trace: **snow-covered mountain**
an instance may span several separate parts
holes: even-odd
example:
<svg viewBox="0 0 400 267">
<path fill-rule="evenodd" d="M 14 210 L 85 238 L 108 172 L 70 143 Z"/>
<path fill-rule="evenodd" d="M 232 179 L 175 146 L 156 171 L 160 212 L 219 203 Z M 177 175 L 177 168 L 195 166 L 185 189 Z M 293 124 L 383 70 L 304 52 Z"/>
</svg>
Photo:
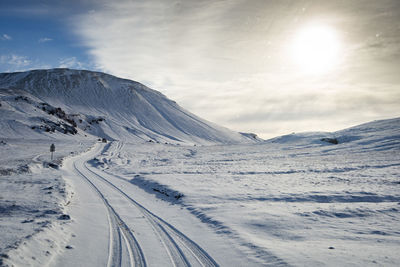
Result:
<svg viewBox="0 0 400 267">
<path fill-rule="evenodd" d="M 93 136 L 110 139 L 137 141 L 151 141 L 180 143 L 180 142 L 205 144 L 220 143 L 236 143 L 253 142 L 258 139 L 254 135 L 237 133 L 206 121 L 181 108 L 178 104 L 157 91 L 151 89 L 137 82 L 116 77 L 108 74 L 83 70 L 58 69 L 34 70 L 25 72 L 9 73 L 0 73 L 0 125 L 1 129 L 0 136 L 7 137 L 29 136 L 36 137 L 42 136 L 73 135 Z"/>
</svg>

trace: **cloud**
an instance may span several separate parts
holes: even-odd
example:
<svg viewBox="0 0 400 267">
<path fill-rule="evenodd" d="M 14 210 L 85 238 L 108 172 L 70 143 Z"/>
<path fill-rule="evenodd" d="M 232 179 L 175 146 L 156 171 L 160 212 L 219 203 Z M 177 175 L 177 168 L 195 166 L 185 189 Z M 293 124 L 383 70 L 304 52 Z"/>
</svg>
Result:
<svg viewBox="0 0 400 267">
<path fill-rule="evenodd" d="M 207 119 L 240 131 L 260 133 L 264 136 L 303 130 L 333 130 L 371 119 L 400 114 L 400 108 L 389 100 L 398 98 L 400 79 L 397 73 L 400 63 L 394 60 L 400 51 L 397 18 L 400 14 L 399 4 L 397 0 L 344 2 L 340 1 L 275 1 L 253 0 L 250 5 L 246 0 L 228 1 L 165 1 L 161 0 L 139 1 L 122 0 L 109 3 L 103 2 L 91 11 L 71 19 L 72 26 L 93 57 L 98 68 L 116 75 L 136 80 L 164 93 L 192 112 Z M 331 25 L 340 32 L 343 45 L 343 63 L 334 73 L 318 77 L 301 76 L 301 71 L 292 64 L 287 52 L 292 37 L 302 24 L 313 21 Z"/>
<path fill-rule="evenodd" d="M 11 40 L 12 40 L 12 37 L 7 34 L 3 34 L 0 38 L 2 39 L 0 40 L 8 40 L 6 41 Z"/>
<path fill-rule="evenodd" d="M 1 55 L 0 58 L 0 63 L 10 65 L 16 68 L 19 68 L 28 66 L 31 64 L 31 60 L 24 56 L 21 56 L 13 54 L 11 55 Z"/>
<path fill-rule="evenodd" d="M 81 63 L 83 62 L 78 61 L 76 57 L 70 57 L 68 58 L 64 58 L 59 60 L 59 66 L 57 67 L 64 68 L 72 68 L 83 69 L 85 64 Z"/>
<path fill-rule="evenodd" d="M 39 43 L 43 43 L 51 41 L 53 41 L 53 39 L 52 38 L 44 37 L 42 39 L 41 37 L 38 41 Z"/>
<path fill-rule="evenodd" d="M 388 83 L 373 84 L 369 83 L 352 83 L 351 81 L 328 83 L 310 79 L 301 82 L 296 78 L 286 78 L 283 84 L 283 78 L 276 77 L 274 81 L 267 76 L 250 77 L 245 80 L 237 80 L 211 87 L 215 91 L 211 94 L 207 88 L 211 84 L 201 84 L 202 90 L 183 96 L 179 103 L 190 103 L 189 110 L 204 118 L 211 118 L 215 121 L 238 131 L 247 132 L 254 132 L 265 138 L 272 137 L 293 132 L 310 131 L 333 131 L 376 119 L 392 118 L 400 115 L 400 110 L 398 106 L 400 102 L 400 85 Z M 270 84 L 266 86 L 262 80 L 268 80 Z M 333 82 L 339 77 L 332 77 Z"/>
<path fill-rule="evenodd" d="M 0 55 L 0 71 L 3 72 L 11 72 L 24 71 L 34 69 L 47 69 L 52 67 L 51 65 L 47 64 L 45 64 L 36 59 L 37 60 L 35 60 L 23 55 L 12 54 L 8 55 Z"/>
</svg>

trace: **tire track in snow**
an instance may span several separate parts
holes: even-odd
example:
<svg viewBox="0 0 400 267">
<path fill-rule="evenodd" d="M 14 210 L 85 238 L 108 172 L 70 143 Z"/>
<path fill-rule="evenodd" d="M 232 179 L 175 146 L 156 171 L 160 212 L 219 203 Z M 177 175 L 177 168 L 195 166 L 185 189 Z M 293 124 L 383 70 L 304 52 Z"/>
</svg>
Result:
<svg viewBox="0 0 400 267">
<path fill-rule="evenodd" d="M 191 266 L 187 259 L 185 255 L 172 237 L 170 233 L 158 222 L 151 217 L 148 213 L 144 213 L 142 209 L 139 208 L 139 211 L 145 216 L 147 220 L 154 232 L 158 237 L 160 241 L 165 249 L 168 255 L 173 266 Z M 100 175 L 90 169 L 86 166 L 85 166 L 87 170 L 96 176 L 109 187 L 110 185 L 106 179 Z M 112 189 L 118 189 L 115 187 L 111 186 Z M 132 202 L 129 198 L 128 200 L 132 205 Z M 138 205 L 134 205 L 135 208 L 138 208 Z M 121 192 L 117 190 L 118 194 Z"/>
<path fill-rule="evenodd" d="M 76 171 L 92 188 L 99 196 L 101 198 L 107 209 L 110 230 L 109 253 L 108 263 L 107 265 L 108 267 L 117 266 L 121 266 L 122 260 L 122 247 L 121 234 L 128 249 L 129 256 L 130 266 L 146 266 L 146 262 L 139 244 L 126 224 L 120 217 L 116 212 L 102 193 L 93 183 L 87 175 L 85 175 L 80 167 L 87 168 L 83 162 L 81 167 L 76 165 L 78 160 L 73 163 L 73 165 Z"/>
<path fill-rule="evenodd" d="M 201 266 L 219 266 L 212 257 L 197 244 L 177 229 L 147 209 L 128 195 L 118 187 L 103 176 L 114 176 L 94 168 L 93 169 L 84 164 L 87 170 L 89 171 L 110 187 L 117 191 L 121 195 L 125 198 L 137 208 L 139 209 L 162 239 L 175 266 L 190 266 L 187 258 L 193 259 Z M 118 142 L 114 152 L 119 149 L 122 149 L 123 145 Z"/>
</svg>

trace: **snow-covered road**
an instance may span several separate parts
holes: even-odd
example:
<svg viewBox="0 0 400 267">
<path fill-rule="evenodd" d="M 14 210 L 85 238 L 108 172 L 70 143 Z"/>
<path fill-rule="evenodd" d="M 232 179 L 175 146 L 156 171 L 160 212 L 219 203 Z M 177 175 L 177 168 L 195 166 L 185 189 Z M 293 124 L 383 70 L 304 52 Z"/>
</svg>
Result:
<svg viewBox="0 0 400 267">
<path fill-rule="evenodd" d="M 217 266 L 216 261 L 203 249 L 196 243 L 170 224 L 139 203 L 131 192 L 125 191 L 122 186 L 115 183 L 119 179 L 98 169 L 88 166 L 87 161 L 91 159 L 110 146 L 97 144 L 93 149 L 81 156 L 70 159 L 65 166 L 68 176 L 74 185 L 75 194 L 80 198 L 70 212 L 72 218 L 76 218 L 73 223 L 74 233 L 75 238 L 71 242 L 73 249 L 62 255 L 56 260 L 61 264 L 70 265 L 72 261 L 83 266 L 95 266 L 99 264 L 105 266 Z M 96 223 L 91 225 L 90 218 L 96 217 Z M 87 251 L 88 246 L 94 248 L 91 252 Z M 87 252 L 95 254 L 89 257 Z"/>
</svg>

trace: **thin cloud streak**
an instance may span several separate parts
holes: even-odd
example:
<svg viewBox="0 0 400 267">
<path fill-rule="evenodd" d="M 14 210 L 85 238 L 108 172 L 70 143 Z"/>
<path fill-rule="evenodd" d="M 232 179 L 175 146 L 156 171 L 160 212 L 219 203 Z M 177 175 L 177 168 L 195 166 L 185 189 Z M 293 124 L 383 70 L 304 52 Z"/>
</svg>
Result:
<svg viewBox="0 0 400 267">
<path fill-rule="evenodd" d="M 59 68 L 66 68 L 83 69 L 85 66 L 85 64 L 79 61 L 78 61 L 76 57 L 71 57 L 69 58 L 64 58 L 59 61 Z"/>
<path fill-rule="evenodd" d="M 16 68 L 20 68 L 25 67 L 31 64 L 31 60 L 24 56 L 22 56 L 13 54 L 11 55 L 1 55 L 0 58 L 0 63 L 6 65 L 10 65 Z"/>
<path fill-rule="evenodd" d="M 1 39 L 2 40 L 8 41 L 13 39 L 10 35 L 6 34 L 4 34 L 0 37 Z"/>
<path fill-rule="evenodd" d="M 44 37 L 42 38 L 41 38 L 37 41 L 40 43 L 44 43 L 49 42 L 54 40 L 52 38 Z"/>
<path fill-rule="evenodd" d="M 42 63 L 23 55 L 11 54 L 12 55 L 6 54 L 8 55 L 0 55 L 0 65 L 2 65 L 4 73 L 5 72 L 13 72 L 24 71 L 32 69 L 48 69 L 52 67 L 51 65 Z"/>
</svg>

